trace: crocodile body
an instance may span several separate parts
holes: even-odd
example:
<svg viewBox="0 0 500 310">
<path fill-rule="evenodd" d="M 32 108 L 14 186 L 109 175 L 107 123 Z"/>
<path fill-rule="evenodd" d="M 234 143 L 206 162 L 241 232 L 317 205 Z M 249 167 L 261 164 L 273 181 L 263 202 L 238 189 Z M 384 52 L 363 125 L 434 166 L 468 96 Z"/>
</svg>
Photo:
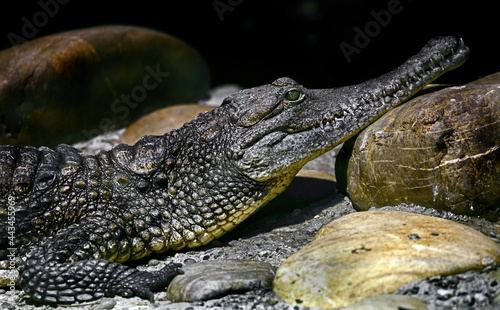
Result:
<svg viewBox="0 0 500 310">
<path fill-rule="evenodd" d="M 140 259 L 150 254 L 203 245 L 229 231 L 284 190 L 304 164 L 348 139 L 384 113 L 407 99 L 438 76 L 462 64 L 468 56 L 468 49 L 453 37 L 441 37 L 432 40 L 416 55 L 396 69 L 380 77 L 357 85 L 331 89 L 308 89 L 289 78 L 280 78 L 270 84 L 244 90 L 227 97 L 219 108 L 199 115 L 181 128 L 161 136 L 146 136 L 133 146 L 121 145 L 95 156 L 82 154 L 70 146 L 61 145 L 53 149 L 45 148 L 0 146 L 0 256 L 3 260 L 13 251 L 23 258 L 19 268 L 19 284 L 33 299 L 47 303 L 68 303 L 93 300 L 105 296 L 138 296 L 152 300 L 154 290 L 164 286 L 181 270 L 173 263 L 152 274 L 121 264 L 127 261 Z"/>
</svg>

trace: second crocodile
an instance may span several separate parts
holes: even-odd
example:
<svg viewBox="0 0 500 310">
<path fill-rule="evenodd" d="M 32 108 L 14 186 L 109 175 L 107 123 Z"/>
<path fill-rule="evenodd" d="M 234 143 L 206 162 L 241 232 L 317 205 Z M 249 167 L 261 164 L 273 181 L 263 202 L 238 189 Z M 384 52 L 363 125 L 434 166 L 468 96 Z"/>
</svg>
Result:
<svg viewBox="0 0 500 310">
<path fill-rule="evenodd" d="M 470 53 L 463 43 L 452 37 L 440 37 L 432 40 L 416 55 L 390 73 L 357 85 L 331 89 L 308 89 L 289 78 L 280 78 L 270 84 L 244 90 L 227 97 L 219 108 L 202 114 L 179 129 L 160 136 L 146 136 L 133 146 L 121 145 L 95 156 L 80 153 L 72 147 L 61 145 L 53 149 L 45 148 L 0 146 L 0 259 L 6 259 L 12 252 L 23 258 L 19 270 L 19 284 L 36 300 L 48 303 L 68 303 L 88 301 L 105 296 L 138 296 L 153 300 L 153 290 L 163 287 L 176 275 L 181 272 L 176 264 L 168 265 L 158 272 L 149 273 L 121 264 L 127 261 L 140 259 L 150 254 L 195 247 L 205 244 L 229 231 L 284 190 L 304 164 L 348 139 L 389 110 L 408 99 L 424 86 L 445 72 L 461 65 Z"/>
</svg>

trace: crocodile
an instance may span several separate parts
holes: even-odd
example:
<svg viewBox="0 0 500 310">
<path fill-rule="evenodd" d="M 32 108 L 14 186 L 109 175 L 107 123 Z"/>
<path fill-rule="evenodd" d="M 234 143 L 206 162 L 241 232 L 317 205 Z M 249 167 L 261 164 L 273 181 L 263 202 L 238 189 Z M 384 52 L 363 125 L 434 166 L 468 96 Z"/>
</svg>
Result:
<svg viewBox="0 0 500 310">
<path fill-rule="evenodd" d="M 201 246 L 228 232 L 284 190 L 304 164 L 350 138 L 386 112 L 409 98 L 438 76 L 463 64 L 469 56 L 469 50 L 462 41 L 452 37 L 438 37 L 429 41 L 417 54 L 389 73 L 356 85 L 329 89 L 308 89 L 289 77 L 278 78 L 272 83 L 239 91 L 225 98 L 221 106 L 209 112 L 202 113 L 179 129 L 160 136 L 145 135 L 133 146 L 122 144 L 96 155 L 84 154 L 67 145 L 60 145 L 53 148 L 0 146 L 0 260 L 14 255 L 20 257 L 18 281 L 22 288 L 34 300 L 50 304 L 59 304 L 90 301 L 106 296 L 137 296 L 154 301 L 154 291 L 166 286 L 175 275 L 182 273 L 181 265 L 172 263 L 155 272 L 142 271 L 122 263 L 143 258 L 150 254 Z"/>
</svg>

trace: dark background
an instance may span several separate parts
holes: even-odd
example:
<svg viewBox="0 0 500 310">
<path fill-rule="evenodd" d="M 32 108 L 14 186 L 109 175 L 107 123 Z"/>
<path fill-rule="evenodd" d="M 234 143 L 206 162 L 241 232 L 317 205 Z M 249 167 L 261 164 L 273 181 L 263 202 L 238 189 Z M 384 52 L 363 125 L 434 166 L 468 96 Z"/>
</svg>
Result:
<svg viewBox="0 0 500 310">
<path fill-rule="evenodd" d="M 357 83 L 384 73 L 396 67 L 418 51 L 432 37 L 439 35 L 451 35 L 463 38 L 472 51 L 470 60 L 458 70 L 439 79 L 440 83 L 464 83 L 500 70 L 498 2 L 492 1 L 442 1 L 392 0 L 380 1 L 358 0 L 332 0 L 264 1 L 238 0 L 152 1 L 146 0 L 133 2 L 66 0 L 67 4 L 59 4 L 59 12 L 49 19 L 45 26 L 38 29 L 37 37 L 68 30 L 106 24 L 122 24 L 142 26 L 163 31 L 181 39 L 197 49 L 206 59 L 210 68 L 213 86 L 225 83 L 236 83 L 246 87 L 269 83 L 278 77 L 289 76 L 306 86 L 313 88 L 333 87 Z M 3 3 L 0 13 L 0 49 L 11 47 L 7 36 L 10 32 L 21 35 L 24 17 L 30 20 L 41 8 L 37 0 L 20 2 L 9 1 Z M 355 26 L 364 29 L 367 23 L 374 21 L 371 11 L 387 10 L 388 4 L 399 2 L 400 13 L 391 15 L 391 21 L 376 34 L 358 54 L 353 54 L 349 64 L 338 45 L 342 42 L 354 45 Z M 223 11 L 222 20 L 213 3 L 218 3 L 221 10 L 223 5 L 229 5 L 230 10 Z M 56 0 L 41 0 L 45 3 Z"/>
</svg>

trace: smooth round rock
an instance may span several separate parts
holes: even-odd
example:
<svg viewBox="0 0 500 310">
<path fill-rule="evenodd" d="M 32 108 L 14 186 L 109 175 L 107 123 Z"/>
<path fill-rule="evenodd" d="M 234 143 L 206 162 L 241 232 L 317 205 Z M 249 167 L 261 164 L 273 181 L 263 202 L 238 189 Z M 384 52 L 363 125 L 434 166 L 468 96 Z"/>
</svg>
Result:
<svg viewBox="0 0 500 310">
<path fill-rule="evenodd" d="M 492 220 L 498 219 L 500 215 L 500 136 L 500 84 L 470 85 L 449 88 L 416 98 L 389 112 L 363 131 L 356 140 L 353 153 L 349 163 L 347 175 L 347 191 L 356 208 L 360 210 L 367 210 L 372 207 L 394 206 L 402 203 L 419 205 L 464 215 L 479 215 Z"/>
<path fill-rule="evenodd" d="M 366 298 L 386 294 L 391 294 L 404 284 L 419 279 L 437 275 L 449 275 L 473 269 L 482 269 L 487 266 L 500 262 L 500 250 L 498 245 L 480 232 L 461 224 L 449 220 L 412 213 L 395 211 L 369 211 L 349 214 L 324 226 L 318 233 L 312 242 L 287 259 L 278 269 L 273 284 L 273 290 L 285 301 L 310 307 L 331 308 L 343 307 Z"/>
<path fill-rule="evenodd" d="M 257 289 L 270 288 L 275 274 L 275 268 L 270 264 L 265 262 L 250 260 L 218 260 L 214 261 L 208 261 L 187 265 L 182 267 L 184 274 L 176 276 L 169 286 L 167 292 L 167 299 L 177 302 L 199 301 L 217 298 L 228 294 L 232 292 L 243 292 Z"/>
<path fill-rule="evenodd" d="M 204 105 L 190 104 L 181 104 L 160 109 L 150 113 L 142 117 L 130 125 L 121 136 L 120 143 L 131 144 L 135 144 L 143 135 L 162 135 L 174 129 L 180 128 L 184 124 L 194 119 L 199 114 L 213 109 L 214 107 Z"/>
<path fill-rule="evenodd" d="M 160 32 L 143 28 L 124 26 L 103 26 L 60 33 L 44 37 L 0 51 L 0 144 L 51 146 L 61 143 L 71 143 L 92 138 L 105 132 L 123 127 L 131 121 L 156 109 L 171 104 L 197 101 L 207 92 L 209 85 L 208 67 L 200 55 L 191 47 L 176 38 Z"/>
</svg>

